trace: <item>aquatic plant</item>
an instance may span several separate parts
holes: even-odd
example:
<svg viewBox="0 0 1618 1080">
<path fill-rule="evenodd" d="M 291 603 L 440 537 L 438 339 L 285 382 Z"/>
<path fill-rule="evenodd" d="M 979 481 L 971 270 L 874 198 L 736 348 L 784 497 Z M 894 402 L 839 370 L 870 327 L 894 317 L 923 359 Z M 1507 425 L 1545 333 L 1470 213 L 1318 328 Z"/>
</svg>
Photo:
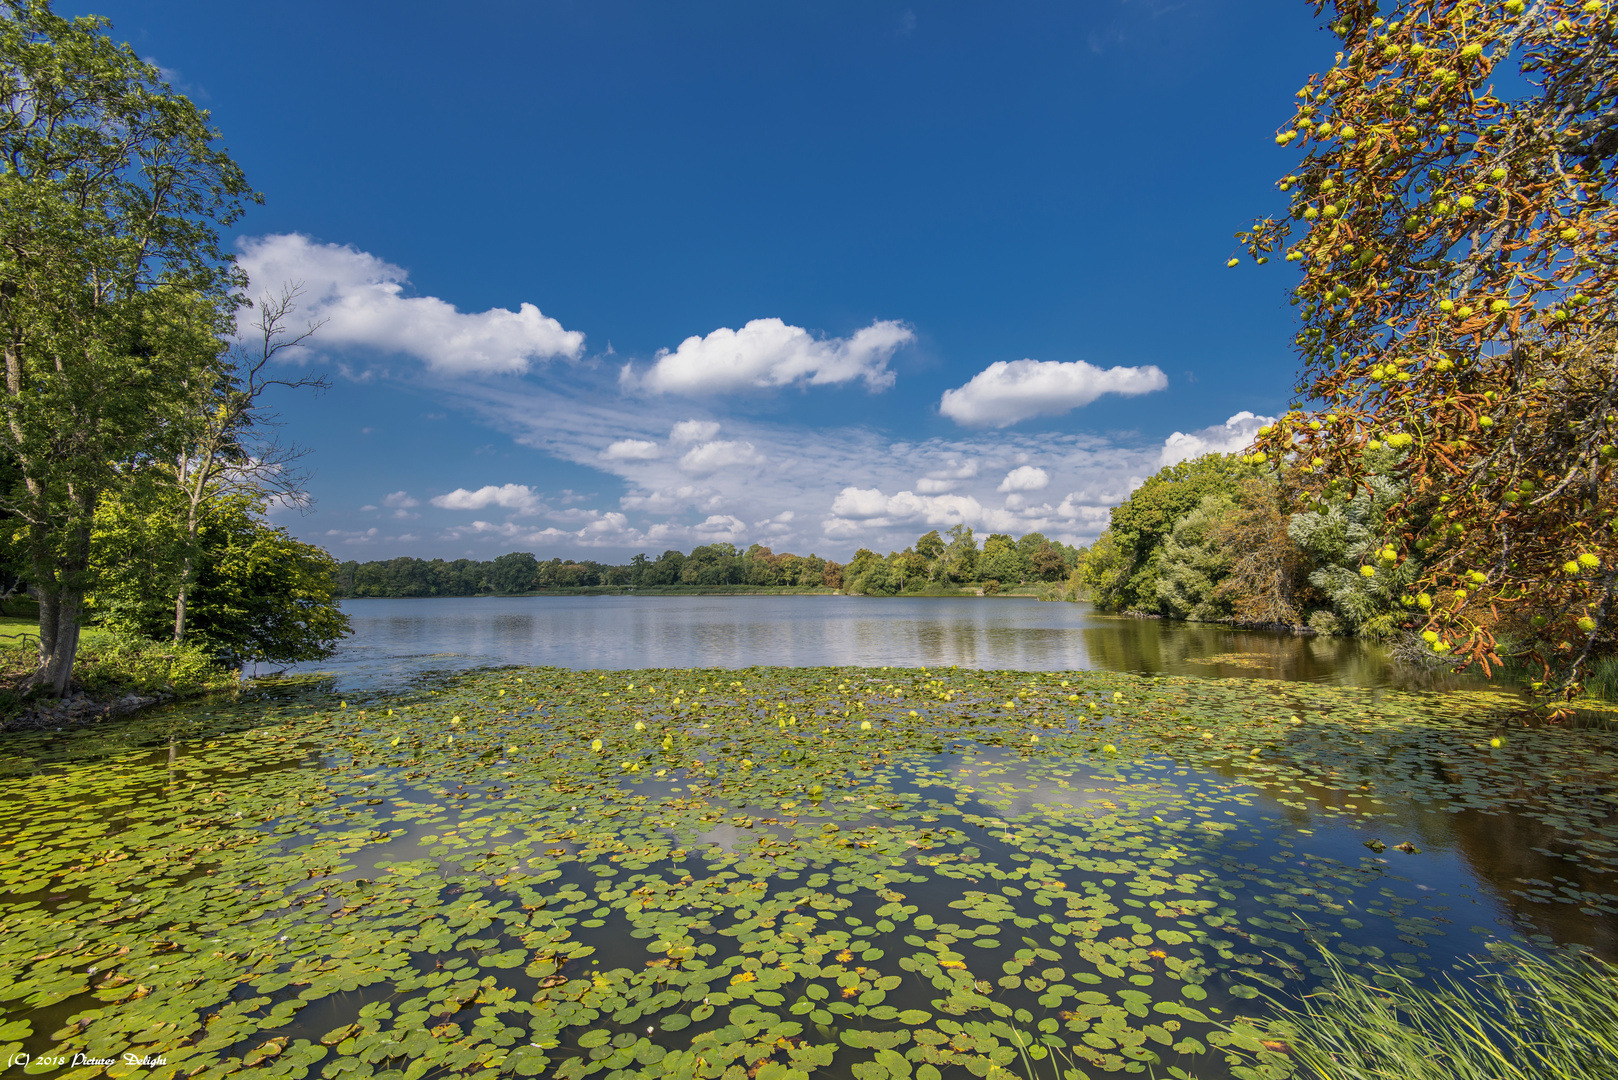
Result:
<svg viewBox="0 0 1618 1080">
<path fill-rule="evenodd" d="M 0 1053 L 165 1056 L 154 1076 L 220 1077 L 245 1067 L 285 1077 L 448 1074 L 799 1079 L 822 1069 L 867 1080 L 927 1079 L 1070 1059 L 1083 1075 L 1241 1076 L 1244 1032 L 1230 1024 L 1331 978 L 1318 944 L 1350 966 L 1390 965 L 1415 982 L 1511 933 L 1540 908 L 1577 922 L 1618 915 L 1611 802 L 1618 738 L 1603 730 L 1553 730 L 1520 739 L 1499 725 L 1506 695 L 1401 694 L 1290 684 L 1078 674 L 836 668 L 610 672 L 511 669 L 429 679 L 397 692 L 338 698 L 314 690 L 171 710 L 92 732 L 7 737 L 0 780 Z M 1577 888 L 1537 877 L 1506 905 L 1487 896 L 1472 928 L 1453 926 L 1453 832 L 1487 816 L 1487 832 L 1580 855 Z M 105 1071 L 85 1065 L 52 1073 L 75 1080 Z"/>
<path fill-rule="evenodd" d="M 1296 1006 L 1278 1002 L 1279 1018 L 1260 1039 L 1248 1033 L 1244 1042 L 1263 1052 L 1266 1042 L 1277 1049 L 1265 1054 L 1272 1077 L 1298 1076 L 1345 1080 L 1593 1080 L 1618 1076 L 1618 969 L 1596 957 L 1567 955 L 1549 957 L 1502 947 L 1507 966 L 1477 961 L 1464 965 L 1465 976 L 1447 976 L 1438 988 L 1419 985 L 1398 970 L 1376 970 L 1374 981 L 1347 970 L 1328 953 L 1321 958 L 1331 972 L 1326 984 Z M 1290 1060 L 1299 1067 L 1276 1069 Z"/>
</svg>

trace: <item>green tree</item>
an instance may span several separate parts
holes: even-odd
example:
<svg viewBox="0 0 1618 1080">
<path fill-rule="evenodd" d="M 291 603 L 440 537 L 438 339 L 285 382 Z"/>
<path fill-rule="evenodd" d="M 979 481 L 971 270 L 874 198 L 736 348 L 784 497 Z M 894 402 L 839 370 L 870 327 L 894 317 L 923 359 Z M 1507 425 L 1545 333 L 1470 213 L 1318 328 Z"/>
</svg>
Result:
<svg viewBox="0 0 1618 1080">
<path fill-rule="evenodd" d="M 1041 580 L 1047 582 L 1059 580 L 1067 574 L 1069 567 L 1066 553 L 1059 544 L 1044 543 L 1030 556 L 1029 563 L 1033 574 Z"/>
<path fill-rule="evenodd" d="M 908 548 L 894 559 L 894 565 L 904 585 L 908 586 L 914 582 L 928 580 L 932 563 L 924 556 L 912 548 Z"/>
<path fill-rule="evenodd" d="M 1110 527 L 1107 527 L 1087 550 L 1076 571 L 1078 591 L 1102 608 L 1111 608 L 1113 600 L 1126 578 L 1131 562 L 1131 553 L 1118 544 Z"/>
<path fill-rule="evenodd" d="M 637 587 L 654 587 L 675 585 L 681 582 L 686 555 L 677 550 L 670 549 L 665 551 L 657 560 L 643 565 L 640 576 L 634 583 Z"/>
<path fill-rule="evenodd" d="M 0 0 L 0 134 L 5 160 L 0 175 L 0 338 L 6 377 L 0 438 L 23 478 L 9 496 L 10 508 L 26 522 L 30 581 L 40 599 L 40 682 L 63 694 L 71 677 L 90 569 L 92 524 L 102 494 L 126 482 L 132 463 L 161 454 L 167 421 L 183 412 L 183 388 L 206 338 L 218 338 L 228 325 L 238 277 L 217 233 L 236 220 L 251 193 L 240 171 L 217 143 L 206 114 L 163 84 L 156 69 L 102 34 L 106 21 L 95 18 L 62 19 L 42 0 Z"/>
<path fill-rule="evenodd" d="M 940 579 L 961 582 L 968 582 L 976 579 L 977 565 L 979 554 L 972 528 L 958 523 L 948 531 L 948 541 L 944 551 L 940 557 L 941 567 Z"/>
<path fill-rule="evenodd" d="M 846 590 L 851 593 L 866 593 L 866 580 L 877 565 L 883 565 L 883 558 L 871 549 L 859 548 L 848 564 L 844 567 L 842 577 Z"/>
<path fill-rule="evenodd" d="M 1031 532 L 1018 539 L 1016 543 L 1017 549 L 1024 561 L 1025 566 L 1032 572 L 1034 557 L 1042 548 L 1053 547 L 1052 543 L 1044 534 L 1037 532 Z"/>
<path fill-rule="evenodd" d="M 174 600 L 173 641 L 185 639 L 189 592 L 194 582 L 199 529 L 209 501 L 238 495 L 303 507 L 308 503 L 303 476 L 291 466 L 302 453 L 270 436 L 272 416 L 266 409 L 265 396 L 274 389 L 327 388 L 323 377 L 281 377 L 273 366 L 288 351 L 302 346 L 318 327 L 312 324 L 296 335 L 286 327 L 295 306 L 297 287 L 288 285 L 279 295 L 265 294 L 259 302 L 253 343 L 238 340 L 227 347 L 215 339 L 200 340 L 206 354 L 199 356 L 184 385 L 189 407 L 171 421 L 167 455 L 148 463 L 149 471 L 181 492 L 183 506 L 181 564 Z"/>
<path fill-rule="evenodd" d="M 1234 507 L 1234 500 L 1224 492 L 1206 495 L 1198 505 L 1174 523 L 1162 545 L 1161 571 L 1156 583 L 1156 610 L 1163 615 L 1196 621 L 1214 621 L 1229 617 L 1231 606 L 1216 590 L 1229 569 L 1233 555 L 1218 542 L 1217 525 Z"/>
<path fill-rule="evenodd" d="M 1292 514 L 1287 534 L 1309 555 L 1314 565 L 1308 579 L 1330 601 L 1332 620 L 1317 620 L 1317 627 L 1379 638 L 1389 636 L 1411 613 L 1400 601 L 1421 591 L 1414 584 L 1420 576 L 1420 559 L 1387 560 L 1383 556 L 1388 549 L 1387 514 L 1405 495 L 1405 485 L 1389 475 L 1398 457 L 1395 451 L 1381 450 L 1382 471 L 1372 475 L 1347 500 L 1330 500 L 1319 509 Z M 1427 606 L 1431 607 L 1431 595 L 1423 593 Z M 1423 610 L 1415 604 L 1416 615 Z"/>
<path fill-rule="evenodd" d="M 206 501 L 196 543 L 189 637 L 232 666 L 253 662 L 286 663 L 320 660 L 330 655 L 350 627 L 337 602 L 337 562 L 329 554 L 262 520 L 263 504 L 239 493 Z M 169 501 L 151 497 L 153 489 L 131 489 L 134 499 L 109 492 L 100 502 L 92 542 L 94 588 L 88 597 L 90 613 L 106 628 L 155 640 L 172 636 L 173 597 L 181 562 L 175 555 L 185 542 L 173 525 L 179 508 L 173 488 L 156 488 Z"/>
<path fill-rule="evenodd" d="M 1021 583 L 1025 575 L 1025 561 L 1012 537 L 1002 534 L 993 534 L 985 540 L 982 554 L 977 563 L 976 576 L 984 580 L 996 580 L 1005 585 L 1015 585 Z"/>
<path fill-rule="evenodd" d="M 1176 521 L 1199 505 L 1208 494 L 1233 494 L 1241 477 L 1257 474 L 1254 466 L 1238 463 L 1232 455 L 1207 455 L 1163 468 L 1111 512 L 1109 531 L 1116 553 L 1089 571 L 1095 601 L 1107 609 L 1156 612 L 1158 600 L 1157 584 L 1162 568 L 1161 546 Z"/>
<path fill-rule="evenodd" d="M 919 537 L 914 546 L 915 552 L 928 562 L 929 566 L 928 576 L 931 581 L 936 575 L 938 562 L 946 550 L 946 544 L 937 530 L 932 530 Z"/>
<path fill-rule="evenodd" d="M 878 560 L 871 565 L 861 581 L 861 592 L 873 596 L 892 596 L 900 592 L 903 584 L 902 572 L 886 560 Z"/>
<path fill-rule="evenodd" d="M 687 585 L 710 586 L 744 583 L 744 572 L 741 563 L 741 553 L 728 541 L 694 547 L 682 564 L 680 581 Z"/>
<path fill-rule="evenodd" d="M 527 593 L 534 588 L 539 569 L 538 562 L 532 554 L 515 552 L 498 557 L 490 564 L 485 579 L 487 587 L 492 592 L 505 595 Z"/>
</svg>

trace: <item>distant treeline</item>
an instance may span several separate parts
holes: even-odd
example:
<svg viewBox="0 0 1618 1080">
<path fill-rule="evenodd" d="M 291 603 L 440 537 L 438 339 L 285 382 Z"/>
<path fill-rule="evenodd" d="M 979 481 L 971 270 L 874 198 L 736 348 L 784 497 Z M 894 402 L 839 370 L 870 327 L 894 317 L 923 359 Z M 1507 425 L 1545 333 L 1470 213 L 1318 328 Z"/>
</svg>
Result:
<svg viewBox="0 0 1618 1080">
<path fill-rule="evenodd" d="M 559 559 L 541 561 L 530 553 L 510 553 L 489 561 L 399 558 L 361 563 L 350 560 L 339 567 L 336 577 L 337 591 L 344 597 L 411 597 L 505 595 L 596 587 L 647 589 L 689 587 L 827 588 L 883 596 L 940 585 L 994 582 L 992 588 L 1063 579 L 1079 564 L 1080 551 L 1034 533 L 1017 540 L 999 533 L 989 537 L 980 552 L 971 530 L 957 525 L 945 538 L 935 530 L 920 537 L 913 546 L 884 557 L 862 548 L 848 566 L 811 554 L 779 553 L 756 543 L 744 551 L 727 542 L 696 547 L 688 554 L 672 549 L 654 559 L 640 553 L 625 565 Z"/>
<path fill-rule="evenodd" d="M 512 595 L 603 586 L 641 588 L 686 586 L 841 587 L 841 565 L 814 555 L 778 554 L 756 543 L 744 552 L 728 542 L 696 547 L 689 555 L 672 549 L 653 559 L 641 553 L 624 566 L 562 559 L 540 560 L 530 553 L 510 553 L 489 561 L 400 558 L 362 563 L 350 561 L 338 568 L 337 590 L 345 597 L 406 597 Z"/>
</svg>

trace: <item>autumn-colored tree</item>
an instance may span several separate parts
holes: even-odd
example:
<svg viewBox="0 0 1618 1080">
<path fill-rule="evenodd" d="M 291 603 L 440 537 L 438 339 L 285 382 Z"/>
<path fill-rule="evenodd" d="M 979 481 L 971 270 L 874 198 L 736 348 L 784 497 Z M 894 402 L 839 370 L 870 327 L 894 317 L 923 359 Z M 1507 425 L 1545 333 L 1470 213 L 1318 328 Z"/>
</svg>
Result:
<svg viewBox="0 0 1618 1080">
<path fill-rule="evenodd" d="M 1230 617 L 1239 622 L 1296 626 L 1306 622 L 1308 609 L 1321 605 L 1323 597 L 1309 582 L 1310 558 L 1289 535 L 1290 516 L 1286 513 L 1290 494 L 1284 481 L 1280 485 L 1253 479 L 1241 482 L 1231 511 L 1220 516 L 1210 529 L 1212 544 L 1230 555 L 1225 575 L 1214 591 L 1216 599 L 1229 605 Z"/>
<path fill-rule="evenodd" d="M 1035 550 L 1031 560 L 1031 565 L 1034 572 L 1042 581 L 1057 581 L 1065 575 L 1067 566 L 1062 554 L 1051 543 L 1043 543 Z"/>
<path fill-rule="evenodd" d="M 1260 433 L 1255 457 L 1297 463 L 1308 501 L 1347 500 L 1369 474 L 1367 450 L 1389 445 L 1404 454 L 1394 473 L 1406 492 L 1387 512 L 1386 545 L 1365 564 L 1370 575 L 1420 552 L 1423 569 L 1405 602 L 1435 651 L 1489 668 L 1507 639 L 1545 665 L 1542 689 L 1572 695 L 1591 656 L 1612 647 L 1615 598 L 1612 464 L 1618 415 L 1618 214 L 1612 205 L 1618 158 L 1618 24 L 1610 3 L 1599 0 L 1334 0 L 1330 25 L 1342 42 L 1332 67 L 1299 90 L 1296 113 L 1275 141 L 1307 150 L 1279 187 L 1292 199 L 1288 215 L 1259 222 L 1239 237 L 1260 262 L 1282 252 L 1303 271 L 1292 298 L 1302 314 L 1300 406 Z"/>
</svg>

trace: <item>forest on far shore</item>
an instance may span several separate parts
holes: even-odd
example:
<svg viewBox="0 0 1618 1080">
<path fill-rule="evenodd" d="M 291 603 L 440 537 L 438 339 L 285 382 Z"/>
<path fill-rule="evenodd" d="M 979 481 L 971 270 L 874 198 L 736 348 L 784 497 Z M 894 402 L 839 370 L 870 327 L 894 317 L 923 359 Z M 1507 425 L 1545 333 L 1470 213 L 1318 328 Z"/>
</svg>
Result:
<svg viewBox="0 0 1618 1080">
<path fill-rule="evenodd" d="M 745 587 L 840 590 L 871 595 L 891 595 L 933 587 L 976 585 L 991 591 L 1036 582 L 1067 580 L 1082 560 L 1082 551 L 1032 532 L 1016 540 L 1005 534 L 990 534 L 980 548 L 972 529 L 959 525 L 944 534 L 931 530 L 903 551 L 884 556 L 861 548 L 846 565 L 812 554 L 777 553 L 759 543 L 742 550 L 727 542 L 699 546 L 686 553 L 671 549 L 653 560 L 642 553 L 623 565 L 555 558 L 543 562 L 530 553 L 513 552 L 488 561 L 399 558 L 342 564 L 336 571 L 337 592 L 344 597 L 414 597 L 506 595 L 603 587 L 657 589 Z"/>
</svg>

